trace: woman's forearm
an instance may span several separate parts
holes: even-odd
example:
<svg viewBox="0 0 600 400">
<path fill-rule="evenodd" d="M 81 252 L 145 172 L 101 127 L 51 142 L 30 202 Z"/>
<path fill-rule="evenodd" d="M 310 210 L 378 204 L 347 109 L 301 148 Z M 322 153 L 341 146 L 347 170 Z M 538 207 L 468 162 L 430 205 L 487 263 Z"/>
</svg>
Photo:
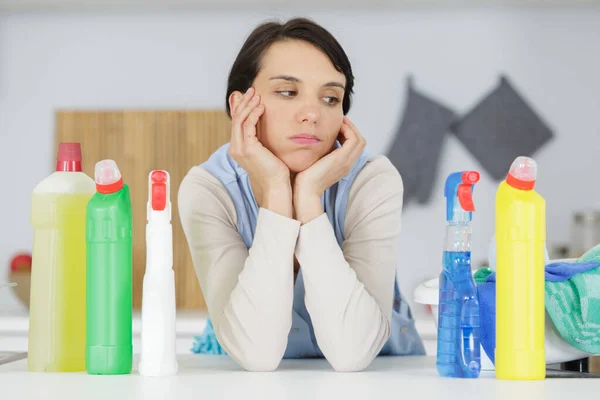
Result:
<svg viewBox="0 0 600 400">
<path fill-rule="evenodd" d="M 239 275 L 229 277 L 237 282 L 222 310 L 213 310 L 215 330 L 224 349 L 244 368 L 255 371 L 268 371 L 276 369 L 284 354 L 287 344 L 287 339 L 292 321 L 293 289 L 293 256 L 299 225 L 293 220 L 285 218 L 269 210 L 262 208 L 259 213 L 254 241 L 247 258 L 243 262 L 243 268 Z"/>
<path fill-rule="evenodd" d="M 303 194 L 297 190 L 294 194 L 294 203 L 295 217 L 301 224 L 305 224 L 311 221 L 319 216 L 324 213 L 320 197 L 316 195 Z"/>
<path fill-rule="evenodd" d="M 292 194 L 291 185 L 280 185 L 268 189 L 265 194 L 262 195 L 262 199 L 258 201 L 260 206 L 285 217 L 292 219 L 293 217 Z"/>
<path fill-rule="evenodd" d="M 254 241 L 249 251 L 238 231 L 236 209 L 227 191 L 219 181 L 200 167 L 191 171 L 181 184 L 178 197 L 179 213 L 203 295 L 219 341 L 226 352 L 243 368 L 254 371 L 267 371 L 275 369 L 283 356 L 291 323 L 293 296 L 293 255 L 299 231 L 299 222 L 262 207 L 259 211 Z"/>
<path fill-rule="evenodd" d="M 315 335 L 322 352 L 337 371 L 357 371 L 367 367 L 384 345 L 390 334 L 390 319 L 381 309 L 377 302 L 357 276 L 354 270 L 345 259 L 343 253 L 338 244 L 326 213 L 303 226 L 302 225 L 296 253 L 302 269 L 306 293 L 305 302 L 313 324 Z M 372 273 L 380 273 L 389 275 L 388 284 L 393 285 L 393 274 L 389 274 L 389 269 L 377 272 L 377 265 L 372 265 L 373 269 Z M 394 287 L 385 285 L 381 287 L 370 286 L 369 290 L 384 291 L 391 291 Z"/>
<path fill-rule="evenodd" d="M 303 218 L 295 254 L 301 266 L 305 288 L 305 303 L 312 321 L 317 341 L 325 356 L 337 371 L 354 371 L 364 369 L 379 352 L 390 335 L 397 257 L 397 244 L 400 231 L 403 193 L 402 179 L 386 157 L 379 157 L 368 163 L 356 178 L 349 193 L 344 228 L 344 241 L 341 249 L 327 214 L 314 215 L 317 210 L 315 201 L 295 204 L 298 212 Z"/>
</svg>

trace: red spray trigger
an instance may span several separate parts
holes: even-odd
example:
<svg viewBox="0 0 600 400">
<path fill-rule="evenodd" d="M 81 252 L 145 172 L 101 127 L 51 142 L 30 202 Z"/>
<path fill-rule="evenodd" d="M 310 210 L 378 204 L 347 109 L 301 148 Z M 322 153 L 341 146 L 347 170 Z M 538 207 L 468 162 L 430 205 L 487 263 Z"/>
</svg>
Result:
<svg viewBox="0 0 600 400">
<path fill-rule="evenodd" d="M 153 211 L 162 211 L 166 208 L 167 194 L 167 175 L 164 171 L 158 170 L 152 172 L 151 179 L 151 203 Z"/>
<path fill-rule="evenodd" d="M 457 194 L 460 204 L 464 211 L 469 212 L 475 211 L 472 195 L 472 185 L 478 182 L 480 178 L 480 174 L 475 171 L 468 171 L 463 173 L 462 178 L 463 183 L 458 186 Z"/>
</svg>

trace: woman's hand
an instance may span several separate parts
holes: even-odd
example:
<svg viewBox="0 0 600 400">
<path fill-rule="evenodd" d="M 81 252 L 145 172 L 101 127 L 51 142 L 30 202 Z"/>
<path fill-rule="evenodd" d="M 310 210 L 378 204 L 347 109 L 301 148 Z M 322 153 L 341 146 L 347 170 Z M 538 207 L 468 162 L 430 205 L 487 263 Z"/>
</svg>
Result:
<svg viewBox="0 0 600 400">
<path fill-rule="evenodd" d="M 281 215 L 291 218 L 293 213 L 292 204 L 292 194 L 290 182 L 290 171 L 283 162 L 261 144 L 257 137 L 256 126 L 260 117 L 265 112 L 265 106 L 260 103 L 260 96 L 254 94 L 254 89 L 250 88 L 243 96 L 240 92 L 234 92 L 231 110 L 232 120 L 232 128 L 229 155 L 248 173 L 259 206 L 269 209 Z"/>
<path fill-rule="evenodd" d="M 306 223 L 322 214 L 321 197 L 326 190 L 347 175 L 365 147 L 366 141 L 355 126 L 348 118 L 344 117 L 338 138 L 342 146 L 336 149 L 296 176 L 293 191 L 293 201 L 296 217 L 302 224 Z"/>
</svg>

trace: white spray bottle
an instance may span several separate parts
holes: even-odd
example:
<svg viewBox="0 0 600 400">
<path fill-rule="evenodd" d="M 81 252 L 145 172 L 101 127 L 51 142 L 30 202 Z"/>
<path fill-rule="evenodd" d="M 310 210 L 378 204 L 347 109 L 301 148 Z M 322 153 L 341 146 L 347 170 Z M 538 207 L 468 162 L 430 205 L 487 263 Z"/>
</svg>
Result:
<svg viewBox="0 0 600 400">
<path fill-rule="evenodd" d="M 178 368 L 175 349 L 176 337 L 175 331 L 176 323 L 175 287 L 173 265 L 173 254 L 170 195 L 170 177 L 168 172 L 163 170 L 154 170 L 149 173 L 149 196 L 147 207 L 146 245 L 147 249 L 146 268 L 143 283 L 141 339 L 141 349 L 139 369 L 140 375 L 151 376 L 166 376 L 176 374 Z"/>
</svg>

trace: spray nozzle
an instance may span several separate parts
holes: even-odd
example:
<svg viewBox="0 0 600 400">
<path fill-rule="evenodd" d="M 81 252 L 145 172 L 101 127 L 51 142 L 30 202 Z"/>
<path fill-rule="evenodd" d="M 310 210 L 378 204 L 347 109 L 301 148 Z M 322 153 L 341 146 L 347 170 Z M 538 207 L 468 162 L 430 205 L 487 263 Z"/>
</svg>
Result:
<svg viewBox="0 0 600 400">
<path fill-rule="evenodd" d="M 447 221 L 455 220 L 461 215 L 457 215 L 457 212 L 468 213 L 468 220 L 470 221 L 472 217 L 471 213 L 475 210 L 472 195 L 474 184 L 478 182 L 480 178 L 479 172 L 475 171 L 463 171 L 450 174 L 446 180 L 445 189 L 445 196 L 447 200 Z"/>
<path fill-rule="evenodd" d="M 149 188 L 147 212 L 148 216 L 148 220 L 152 219 L 152 215 L 165 211 L 166 211 L 170 221 L 170 177 L 168 172 L 163 170 L 152 170 L 149 175 Z"/>
</svg>

